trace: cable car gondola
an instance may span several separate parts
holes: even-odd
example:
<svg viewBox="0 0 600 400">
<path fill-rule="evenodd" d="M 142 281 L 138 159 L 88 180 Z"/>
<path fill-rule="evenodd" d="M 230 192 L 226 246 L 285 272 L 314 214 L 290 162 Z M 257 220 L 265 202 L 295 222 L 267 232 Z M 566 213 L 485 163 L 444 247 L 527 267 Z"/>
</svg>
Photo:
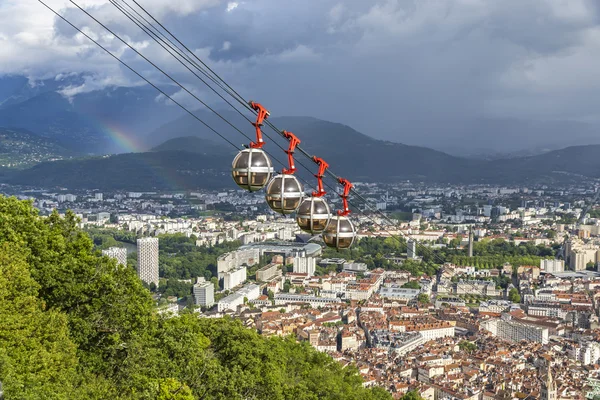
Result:
<svg viewBox="0 0 600 400">
<path fill-rule="evenodd" d="M 289 149 L 285 151 L 288 155 L 289 168 L 284 168 L 281 174 L 274 177 L 268 185 L 266 191 L 266 200 L 269 207 L 273 210 L 281 214 L 287 215 L 293 213 L 298 208 L 304 197 L 303 189 L 302 185 L 294 175 L 296 169 L 294 164 L 293 155 L 296 145 L 301 142 L 292 132 L 282 131 L 283 135 L 290 140 Z"/>
<path fill-rule="evenodd" d="M 331 218 L 331 214 L 330 209 L 327 203 L 323 198 L 326 193 L 323 188 L 322 179 L 325 171 L 329 166 L 322 158 L 313 157 L 313 159 L 319 166 L 319 172 L 315 176 L 318 180 L 318 190 L 312 193 L 311 197 L 304 199 L 298 208 L 296 215 L 296 220 L 300 228 L 304 231 L 313 235 L 322 233 L 328 225 Z"/>
<path fill-rule="evenodd" d="M 352 246 L 356 237 L 355 229 L 350 219 L 344 216 L 338 216 L 340 215 L 332 217 L 327 227 L 323 233 L 323 240 L 327 246 L 338 249 L 347 249 Z"/>
<path fill-rule="evenodd" d="M 339 211 L 337 216 L 332 217 L 323 234 L 323 240 L 328 247 L 336 248 L 337 250 L 350 248 L 354 243 L 356 236 L 355 228 L 350 220 L 347 216 L 350 212 L 347 199 L 349 193 L 353 186 L 349 181 L 343 178 L 338 178 L 338 182 L 344 186 L 344 190 L 341 196 L 343 201 L 343 209 Z"/>
<path fill-rule="evenodd" d="M 271 179 L 274 170 L 270 159 L 262 149 L 264 143 L 262 136 L 261 127 L 264 121 L 270 114 L 262 105 L 249 101 L 250 106 L 257 111 L 257 121 L 251 124 L 256 128 L 256 142 L 251 142 L 249 148 L 240 151 L 232 162 L 232 176 L 236 184 L 240 187 L 251 192 L 257 191 L 266 186 Z"/>
<path fill-rule="evenodd" d="M 240 187 L 251 192 L 257 191 L 266 186 L 271 179 L 274 170 L 271 164 L 271 160 L 264 151 L 258 148 L 249 148 L 241 151 L 235 158 L 232 164 L 232 176 L 236 184 Z"/>
<path fill-rule="evenodd" d="M 272 210 L 285 215 L 293 213 L 299 206 L 304 196 L 302 185 L 294 175 L 282 174 L 274 177 L 268 185 L 266 191 L 266 200 L 268 205 Z"/>
</svg>

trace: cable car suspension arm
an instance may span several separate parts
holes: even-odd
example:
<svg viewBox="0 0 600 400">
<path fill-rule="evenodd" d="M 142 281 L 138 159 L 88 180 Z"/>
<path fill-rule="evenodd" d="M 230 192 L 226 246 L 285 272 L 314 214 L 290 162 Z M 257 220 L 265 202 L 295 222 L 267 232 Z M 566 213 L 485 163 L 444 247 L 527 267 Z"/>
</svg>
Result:
<svg viewBox="0 0 600 400">
<path fill-rule="evenodd" d="M 325 171 L 329 168 L 329 164 L 327 163 L 321 158 L 314 156 L 313 155 L 312 159 L 319 167 L 318 173 L 314 175 L 318 181 L 318 188 L 316 192 L 313 191 L 312 194 L 313 197 L 323 197 L 326 193 L 323 186 L 323 178 L 325 174 Z"/>
<path fill-rule="evenodd" d="M 289 147 L 285 152 L 288 156 L 288 161 L 289 169 L 283 168 L 283 174 L 294 174 L 296 170 L 293 154 L 297 145 L 301 143 L 301 140 L 297 138 L 297 136 L 290 132 L 283 130 L 282 135 L 289 140 Z"/>
<path fill-rule="evenodd" d="M 338 210 L 338 215 L 341 216 L 346 216 L 351 213 L 350 212 L 350 211 L 347 198 L 348 198 L 350 192 L 353 187 L 352 183 L 346 179 L 342 178 L 338 178 L 338 182 L 342 185 L 343 185 L 343 194 L 339 195 L 342 199 L 343 203 L 343 208 L 342 210 Z"/>
<path fill-rule="evenodd" d="M 265 142 L 263 141 L 261 127 L 263 126 L 263 122 L 270 116 L 270 112 L 264 107 L 260 104 L 253 101 L 249 101 L 248 103 L 252 109 L 254 109 L 257 113 L 256 122 L 252 122 L 252 124 L 256 130 L 256 142 L 251 142 L 250 145 L 251 148 L 262 148 Z"/>
</svg>

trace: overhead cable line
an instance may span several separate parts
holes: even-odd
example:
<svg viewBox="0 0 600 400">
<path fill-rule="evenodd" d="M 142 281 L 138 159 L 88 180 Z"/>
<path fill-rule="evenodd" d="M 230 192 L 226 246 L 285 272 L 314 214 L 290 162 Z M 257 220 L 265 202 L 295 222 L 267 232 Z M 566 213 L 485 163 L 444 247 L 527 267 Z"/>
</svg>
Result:
<svg viewBox="0 0 600 400">
<path fill-rule="evenodd" d="M 116 4 L 117 0 L 109 0 L 141 29 L 148 34 L 164 48 L 160 42 L 166 43 L 172 50 L 177 49 L 177 53 L 184 58 L 204 74 L 207 76 L 223 90 L 231 96 L 245 108 L 254 114 L 255 110 L 249 106 L 247 101 L 231 86 L 212 69 L 175 35 L 136 0 L 132 0 L 135 5 L 180 45 L 178 46 L 133 7 L 127 3 L 127 0 L 119 0 L 124 4 L 147 24 L 147 26 L 124 9 Z M 370 211 L 378 215 L 386 221 L 392 226 L 396 226 L 396 223 L 379 209 L 373 207 L 367 199 L 359 192 L 354 187 L 351 192 L 358 197 Z M 411 238 L 410 234 L 399 231 L 403 237 L 414 240 L 416 245 L 421 248 L 422 253 L 428 253 L 431 258 L 436 260 L 442 264 L 446 262 L 431 249 L 418 241 Z M 387 230 L 385 226 L 369 217 L 366 213 L 360 212 L 366 217 L 376 224 L 383 228 L 386 233 L 400 242 L 399 238 Z M 268 118 L 265 122 L 271 129 L 281 136 L 285 138 L 283 131 L 276 127 Z M 295 149 L 314 162 L 315 158 L 299 146 Z M 338 176 L 328 169 L 325 171 L 337 181 L 341 180 Z M 234 110 L 243 115 L 240 111 L 229 102 L 224 99 L 222 95 L 218 94 L 220 98 L 226 101 Z M 268 134 L 264 133 L 267 137 L 277 145 L 281 150 L 285 150 L 281 145 L 270 138 Z M 156 34 L 152 35 L 147 32 L 151 30 L 157 32 L 162 38 L 157 39 Z M 310 172 L 308 167 L 298 160 L 297 163 Z M 199 79 L 216 93 L 216 91 L 201 78 Z M 184 52 L 181 48 L 182 46 L 190 55 L 182 55 Z M 330 189 L 336 191 L 330 185 L 325 182 L 325 185 Z M 351 205 L 359 210 L 361 209 L 351 202 Z M 209 75 L 205 68 L 215 77 Z M 194 62 L 191 58 L 192 57 L 199 62 Z M 245 119 L 251 122 L 248 118 L 244 116 Z M 283 165 L 277 158 L 276 160 Z M 198 63 L 204 67 L 203 69 Z M 309 184 L 303 179 L 305 183 Z"/>
<path fill-rule="evenodd" d="M 167 98 L 205 126 L 224 140 L 237 149 L 238 147 L 232 142 L 201 119 L 192 112 L 190 111 L 160 88 L 138 72 L 128 64 L 122 60 L 101 44 L 72 23 L 52 8 L 42 0 L 37 0 L 43 5 L 56 15 L 58 17 L 76 30 L 111 56 L 136 75 L 154 88 Z"/>
<path fill-rule="evenodd" d="M 249 107 L 247 101 L 233 88 L 229 85 L 214 71 L 192 51 L 182 42 L 168 29 L 159 21 L 151 14 L 140 4 L 136 0 L 132 0 L 136 5 L 156 23 L 169 35 L 186 50 L 191 54 L 191 56 L 195 59 L 201 64 L 210 72 L 214 75 L 215 79 L 222 83 L 227 89 L 223 88 L 223 90 L 227 92 L 245 107 L 254 113 L 254 110 Z"/>
<path fill-rule="evenodd" d="M 237 149 L 237 146 L 182 105 L 127 64 L 121 60 L 115 55 L 99 43 L 69 21 L 41 0 L 37 0 L 56 15 L 75 29 L 130 70 L 165 96 L 213 132 Z M 248 139 L 250 138 L 234 126 L 226 119 L 219 114 L 177 81 L 121 38 L 115 33 L 78 5 L 75 1 L 70 0 L 74 5 L 130 48 L 137 54 L 153 66 L 201 103 L 220 117 L 237 131 Z M 415 244 L 420 246 L 434 258 L 438 258 L 443 265 L 443 260 L 428 248 L 415 241 Z M 395 235 L 385 229 L 385 226 L 372 219 L 366 213 L 361 213 L 366 217 L 384 229 L 392 237 L 399 241 Z M 372 208 L 366 199 L 360 193 L 353 191 L 372 211 Z M 376 210 L 392 225 L 396 224 L 379 210 Z M 278 133 L 282 133 L 271 123 L 268 125 Z M 307 157 L 311 157 L 308 153 L 301 151 Z M 208 86 L 208 84 L 195 74 L 194 74 Z M 281 161 L 274 157 L 280 164 L 284 165 Z M 336 175 L 330 172 L 331 175 L 338 179 Z M 353 203 L 349 203 L 354 207 L 357 207 Z M 402 232 L 402 235 L 410 237 Z M 169 52 L 173 57 L 173 54 Z"/>
<path fill-rule="evenodd" d="M 188 66 L 188 65 L 177 56 L 181 57 L 202 74 L 223 90 L 226 90 L 221 83 L 214 77 L 210 74 L 183 50 L 174 43 L 162 32 L 158 29 L 134 8 L 125 1 L 119 2 L 116 0 L 108 0 L 114 6 L 144 32 L 153 39 L 166 51 L 208 87 L 218 96 L 249 122 L 253 122 L 247 116 L 238 109 L 228 100 Z M 252 109 L 245 104 L 247 109 Z M 124 8 L 125 5 L 130 11 Z M 226 93 L 231 94 L 227 90 Z"/>
<path fill-rule="evenodd" d="M 213 83 L 217 80 L 223 84 L 219 86 L 228 93 L 247 109 L 254 113 L 255 112 L 241 95 L 214 71 L 157 19 L 141 5 L 136 0 L 132 0 L 146 15 L 168 34 L 193 57 L 214 75 Z M 165 46 L 160 43 L 160 38 L 157 39 L 156 34 L 152 35 L 148 33 L 151 29 L 159 33 L 169 44 L 166 45 L 172 49 L 174 47 L 178 49 L 178 55 L 184 51 L 169 39 L 146 18 L 142 15 L 124 0 L 120 1 L 149 25 L 144 25 L 141 21 L 115 3 L 119 0 L 109 0 L 113 4 L 140 28 L 156 41 L 164 48 Z M 352 193 L 356 195 L 365 205 L 370 211 L 379 215 L 391 225 L 395 227 L 395 222 L 378 209 L 372 207 L 368 200 L 353 187 Z M 417 241 L 415 241 L 416 244 L 443 264 L 445 262 L 430 249 Z M 277 128 L 268 118 L 265 122 L 271 129 L 282 136 L 283 131 Z M 315 160 L 313 156 L 297 146 L 296 149 L 311 160 Z M 206 74 L 203 68 L 196 63 L 192 63 L 189 54 L 186 59 L 200 70 Z M 336 180 L 340 180 L 338 176 L 329 170 L 325 170 Z M 371 219 L 370 220 L 386 230 L 383 225 Z M 298 161 L 299 164 L 309 171 L 311 170 L 302 163 Z M 400 231 L 402 235 L 410 239 L 410 235 Z M 387 230 L 385 231 L 392 237 L 396 236 Z M 237 108 L 227 102 L 234 109 L 241 114 Z M 207 85 L 214 91 L 205 81 L 201 79 L 203 83 Z M 282 150 L 286 150 L 281 146 L 275 142 Z M 350 203 L 353 207 L 358 208 L 355 204 Z M 329 188 L 333 190 L 331 186 L 325 183 Z M 266 133 L 265 136 L 272 140 Z M 219 94 L 222 99 L 224 98 Z"/>
<path fill-rule="evenodd" d="M 159 36 L 156 32 L 161 32 L 155 27 L 124 0 L 120 1 L 150 25 L 147 26 L 123 7 L 115 0 L 109 0 L 114 6 L 144 32 L 160 45 L 167 52 L 187 69 L 197 78 L 208 87 L 237 112 L 245 118 L 248 122 L 253 123 L 248 118 L 204 80 L 179 58 L 173 52 L 177 54 L 206 76 L 211 76 L 199 65 L 191 61 L 189 56 L 183 55 L 178 47 L 163 34 Z M 87 14 L 93 19 L 133 50 L 158 69 L 159 71 L 164 73 L 161 69 L 157 67 L 139 52 L 112 31 L 111 31 L 88 13 Z M 220 114 L 213 109 L 207 106 L 207 107 L 236 130 L 241 133 L 249 140 L 251 139 Z M 254 113 L 255 111 L 249 104 L 234 97 L 239 102 L 246 108 Z M 287 150 L 277 142 L 272 139 L 267 133 L 263 134 L 283 151 Z M 298 159 L 298 164 L 310 172 L 311 170 Z M 281 164 L 284 165 L 281 161 L 268 153 L 272 157 Z M 285 138 L 284 132 L 278 132 L 281 136 Z M 196 99 L 206 106 L 207 105 L 196 97 Z M 156 21 L 147 11 L 145 11 L 152 19 Z M 176 83 L 181 87 L 184 88 L 180 83 Z M 216 78 L 211 80 L 216 83 Z M 223 85 L 218 86 L 223 89 Z M 170 76 L 166 76 L 173 80 Z M 227 87 L 231 88 L 228 84 Z M 75 4 L 74 1 L 70 1 Z"/>
<path fill-rule="evenodd" d="M 92 15 L 73 0 L 68 0 L 75 6 L 116 38 L 164 75 L 183 90 L 215 114 L 234 129 L 244 136 L 249 140 L 252 140 L 245 133 L 240 130 L 228 120 L 202 100 L 192 92 L 180 83 L 169 74 L 150 60 L 130 44 Z"/>
</svg>

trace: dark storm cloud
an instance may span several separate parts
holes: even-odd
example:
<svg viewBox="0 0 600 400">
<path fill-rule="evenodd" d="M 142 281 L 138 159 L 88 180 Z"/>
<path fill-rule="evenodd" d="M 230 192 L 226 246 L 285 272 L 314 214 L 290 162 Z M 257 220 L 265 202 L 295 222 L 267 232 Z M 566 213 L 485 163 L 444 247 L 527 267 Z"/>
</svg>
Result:
<svg viewBox="0 0 600 400">
<path fill-rule="evenodd" d="M 267 104 L 275 115 L 308 115 L 346 123 L 373 136 L 422 144 L 443 138 L 446 129 L 454 135 L 472 125 L 469 121 L 493 118 L 509 118 L 539 120 L 568 119 L 594 122 L 598 120 L 600 53 L 599 6 L 592 0 L 503 0 L 416 0 L 342 1 L 318 0 L 304 1 L 261 0 L 229 2 L 207 1 L 201 6 L 189 7 L 198 2 L 179 0 L 169 10 L 163 2 L 148 2 L 148 9 L 156 11 L 169 27 L 245 95 Z M 137 81 L 59 22 L 55 22 L 55 44 L 75 62 L 76 72 L 91 72 L 96 77 L 81 88 L 71 88 L 71 94 L 112 84 Z M 87 8 L 130 40 L 157 63 L 173 72 L 196 92 L 208 96 L 198 82 L 108 4 L 96 1 Z M 66 15 L 151 78 L 167 83 L 159 74 L 75 9 L 68 8 Z M 56 62 L 55 72 L 66 72 L 67 62 Z M 179 93 L 181 100 L 193 104 L 186 94 Z M 35 72 L 36 59 L 30 59 L 30 71 Z M 52 62 L 42 67 L 52 69 Z M 446 121 L 454 121 L 452 128 Z"/>
</svg>

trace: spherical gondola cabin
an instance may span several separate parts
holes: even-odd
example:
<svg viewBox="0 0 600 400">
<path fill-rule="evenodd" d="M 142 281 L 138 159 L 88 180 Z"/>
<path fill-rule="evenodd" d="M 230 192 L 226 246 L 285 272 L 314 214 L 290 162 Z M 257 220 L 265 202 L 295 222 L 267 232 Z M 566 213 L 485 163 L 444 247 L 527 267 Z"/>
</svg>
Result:
<svg viewBox="0 0 600 400">
<path fill-rule="evenodd" d="M 322 233 L 326 228 L 331 218 L 331 214 L 330 209 L 326 201 L 320 197 L 311 196 L 311 197 L 304 199 L 296 211 L 296 219 L 299 226 L 302 230 L 313 235 Z"/>
<path fill-rule="evenodd" d="M 257 191 L 265 187 L 271 178 L 274 171 L 270 159 L 263 150 L 256 148 L 250 148 L 240 151 L 233 161 L 232 166 L 232 176 L 236 184 L 240 187 L 251 192 Z"/>
<path fill-rule="evenodd" d="M 293 213 L 299 206 L 304 196 L 303 187 L 296 177 L 290 174 L 282 174 L 274 177 L 269 183 L 266 190 L 266 199 L 267 203 L 272 210 L 285 215 Z"/>
<path fill-rule="evenodd" d="M 328 247 L 335 248 L 338 250 L 351 248 L 356 238 L 356 233 L 353 224 L 347 217 L 341 216 L 333 216 L 322 235 L 325 243 Z"/>
</svg>

